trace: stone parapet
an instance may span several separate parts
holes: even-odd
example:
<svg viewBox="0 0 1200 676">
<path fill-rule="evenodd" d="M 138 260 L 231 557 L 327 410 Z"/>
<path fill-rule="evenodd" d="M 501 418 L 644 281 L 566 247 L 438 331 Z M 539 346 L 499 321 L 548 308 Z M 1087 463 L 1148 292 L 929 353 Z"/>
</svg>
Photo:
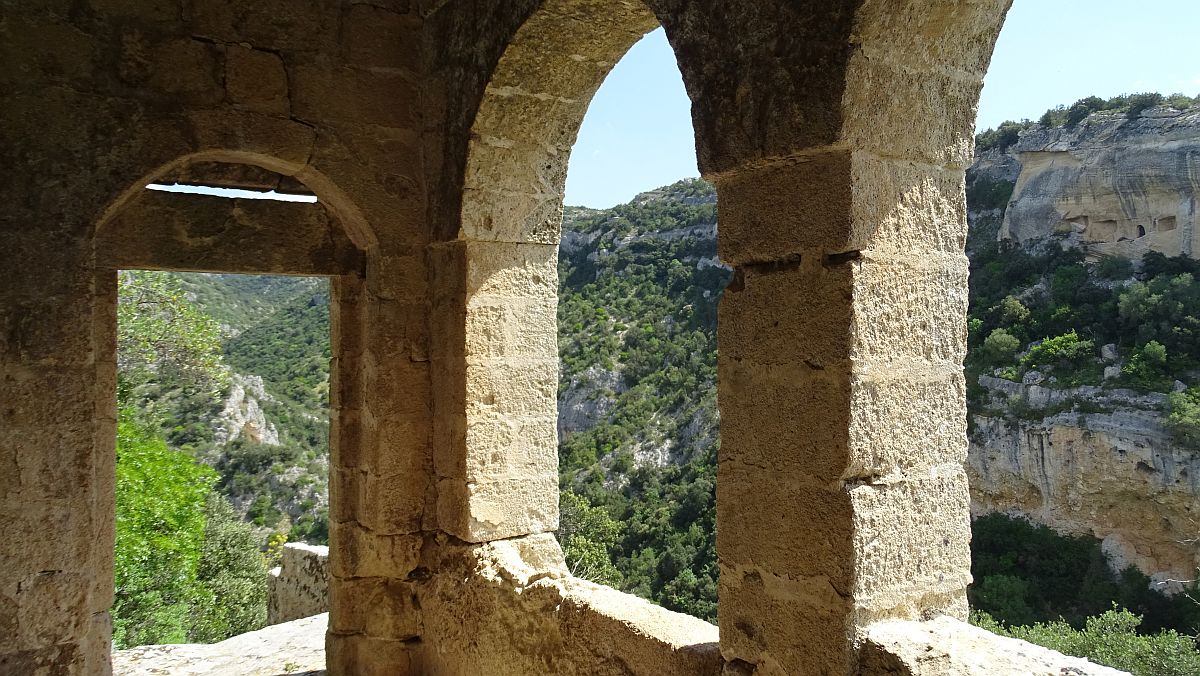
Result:
<svg viewBox="0 0 1200 676">
<path fill-rule="evenodd" d="M 268 624 L 273 625 L 328 612 L 329 608 L 328 583 L 329 577 L 329 547 L 309 545 L 302 543 L 287 543 L 282 550 L 281 566 L 270 569 L 268 579 Z"/>
</svg>

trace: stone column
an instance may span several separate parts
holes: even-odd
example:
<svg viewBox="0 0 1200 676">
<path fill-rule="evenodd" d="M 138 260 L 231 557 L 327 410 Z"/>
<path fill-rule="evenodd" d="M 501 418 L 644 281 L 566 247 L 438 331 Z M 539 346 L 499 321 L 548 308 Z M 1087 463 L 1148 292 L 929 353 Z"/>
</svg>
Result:
<svg viewBox="0 0 1200 676">
<path fill-rule="evenodd" d="M 93 277 L 89 252 L 80 240 L 47 228 L 10 229 L 0 225 L 0 267 L 6 274 L 0 293 L 0 515 L 0 625 L 0 672 L 17 674 L 52 673 L 93 675 L 108 673 L 111 629 L 108 613 L 113 594 L 112 568 L 115 417 L 115 273 Z"/>
<path fill-rule="evenodd" d="M 413 284 L 424 287 L 424 267 L 419 257 L 370 253 L 366 281 L 350 276 L 335 277 L 332 286 L 331 325 L 333 356 L 331 367 L 330 566 L 330 624 L 327 640 L 327 663 L 330 674 L 421 673 L 414 652 L 422 632 L 412 573 L 418 568 L 429 502 L 430 453 L 429 448 L 429 364 L 424 355 L 423 305 L 413 297 Z"/>
<path fill-rule="evenodd" d="M 554 531 L 558 523 L 558 479 L 556 409 L 558 363 L 556 322 L 557 284 L 557 246 L 553 244 L 470 241 L 458 241 L 436 246 L 431 256 L 434 273 L 433 339 L 435 422 L 434 462 L 438 480 L 438 521 L 441 529 L 469 543 Z"/>
<path fill-rule="evenodd" d="M 882 616 L 916 617 L 943 612 L 964 616 L 969 554 L 964 388 L 961 363 L 965 348 L 966 260 L 960 251 L 963 226 L 961 172 L 933 170 L 838 149 L 722 179 L 720 253 L 736 270 L 719 312 L 719 382 L 722 440 L 717 489 L 722 643 L 726 658 L 756 665 L 768 673 L 845 673 L 852 667 L 857 629 Z"/>
</svg>

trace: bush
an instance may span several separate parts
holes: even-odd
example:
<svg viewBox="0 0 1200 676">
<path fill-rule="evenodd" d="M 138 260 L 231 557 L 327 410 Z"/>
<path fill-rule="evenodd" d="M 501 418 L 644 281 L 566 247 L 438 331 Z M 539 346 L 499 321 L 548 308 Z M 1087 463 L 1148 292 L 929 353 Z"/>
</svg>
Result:
<svg viewBox="0 0 1200 676">
<path fill-rule="evenodd" d="M 1096 663 L 1131 672 L 1136 676 L 1193 676 L 1200 673 L 1200 656 L 1193 638 L 1168 630 L 1152 635 L 1143 635 L 1136 632 L 1143 619 L 1125 610 L 1112 609 L 1087 620 L 1083 629 L 1077 629 L 1064 622 L 1058 621 L 1032 625 L 1007 627 L 985 613 L 972 613 L 972 623 L 1000 635 L 1020 639 L 1070 655 L 1086 658 Z"/>
<path fill-rule="evenodd" d="M 1015 358 L 1021 346 L 1020 341 L 1001 327 L 991 332 L 985 340 L 982 349 L 985 362 L 994 368 L 1011 364 Z"/>
<path fill-rule="evenodd" d="M 1128 108 L 1126 112 L 1127 119 L 1132 120 L 1137 119 L 1145 110 L 1159 105 L 1163 102 L 1164 98 L 1161 94 L 1155 93 L 1141 93 L 1132 95 L 1128 97 Z"/>
<path fill-rule="evenodd" d="M 121 411 L 117 439 L 116 490 L 115 598 L 112 610 L 114 647 L 121 648 L 163 643 L 180 643 L 188 641 L 193 608 L 204 601 L 205 595 L 197 576 L 205 529 L 204 502 L 215 480 L 215 472 L 170 448 L 147 427 L 136 422 L 130 409 Z"/>
<path fill-rule="evenodd" d="M 1192 449 L 1200 449 L 1200 388 L 1193 387 L 1183 392 L 1172 393 L 1168 395 L 1167 416 L 1167 425 L 1175 442 Z"/>
<path fill-rule="evenodd" d="M 204 588 L 203 601 L 196 610 L 189 636 L 192 641 L 215 642 L 263 627 L 266 621 L 267 588 L 266 583 L 267 568 L 251 527 L 242 521 L 223 497 L 211 492 L 205 504 L 206 520 L 202 550 L 197 572 L 197 580 Z"/>
<path fill-rule="evenodd" d="M 1095 358 L 1095 347 L 1093 341 L 1080 339 L 1077 332 L 1073 329 L 1067 333 L 1056 337 L 1046 339 L 1030 349 L 1022 364 L 1029 370 L 1036 370 L 1068 376 L 1094 364 Z"/>
</svg>

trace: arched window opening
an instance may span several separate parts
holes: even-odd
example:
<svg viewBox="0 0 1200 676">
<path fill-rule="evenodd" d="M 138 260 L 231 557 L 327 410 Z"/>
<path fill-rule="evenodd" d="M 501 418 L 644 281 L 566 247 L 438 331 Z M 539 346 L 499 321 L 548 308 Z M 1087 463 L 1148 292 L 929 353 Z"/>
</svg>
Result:
<svg viewBox="0 0 1200 676">
<path fill-rule="evenodd" d="M 1181 443 L 1180 410 L 1200 388 L 1192 363 L 1200 363 L 1200 345 L 1178 339 L 1180 323 L 1200 319 L 1194 276 L 1200 269 L 1193 240 L 1195 185 L 1181 178 L 1200 149 L 1200 100 L 1192 77 L 1178 66 L 1200 57 L 1200 50 L 1184 37 L 1200 16 L 1194 9 L 1173 13 L 1170 23 L 1130 5 L 1074 26 L 1098 40 L 1123 39 L 1133 49 L 1080 62 L 1068 56 L 1069 47 L 1048 41 L 1053 22 L 1087 12 L 1086 2 L 1063 2 L 1053 6 L 1016 0 L 999 37 L 980 101 L 974 162 L 966 171 L 970 279 L 966 376 L 969 449 L 968 468 L 973 517 L 971 606 L 1009 627 L 1064 619 L 1077 630 L 1116 605 L 1143 616 L 1138 632 L 1191 631 L 1195 605 L 1182 593 L 1200 561 L 1189 516 L 1200 503 L 1185 476 L 1196 459 L 1195 447 Z M 1103 429 L 1132 415 L 1147 417 L 1158 432 L 1121 426 L 1120 441 Z M 1125 670 L 1131 667 L 1088 653 L 1087 657 Z M 1060 63 L 1052 78 L 1039 63 Z M 1189 647 L 1179 660 L 1200 659 Z M 1121 495 L 1143 507 L 1125 509 Z M 1043 566 L 1052 556 L 1056 573 Z"/>
<path fill-rule="evenodd" d="M 716 191 L 697 175 L 687 96 L 661 28 L 635 45 L 609 76 L 591 104 L 571 157 L 559 257 L 559 410 L 561 514 L 559 537 L 573 573 L 643 596 L 666 607 L 715 622 L 718 571 L 715 553 L 715 479 L 719 437 L 716 401 L 716 305 L 731 273 L 716 257 Z"/>
<path fill-rule="evenodd" d="M 148 644 L 217 641 L 274 623 L 323 612 L 327 606 L 324 587 L 329 527 L 329 480 L 333 410 L 352 388 L 351 380 L 332 372 L 331 312 L 350 310 L 340 299 L 361 269 L 361 255 L 317 198 L 302 189 L 275 190 L 285 179 L 259 170 L 254 181 L 227 180 L 235 169 L 211 164 L 204 176 L 223 180 L 151 185 L 126 203 L 97 233 L 98 285 L 114 284 L 117 456 L 114 644 L 122 648 Z M 304 570 L 278 569 L 281 559 L 307 562 Z"/>
</svg>

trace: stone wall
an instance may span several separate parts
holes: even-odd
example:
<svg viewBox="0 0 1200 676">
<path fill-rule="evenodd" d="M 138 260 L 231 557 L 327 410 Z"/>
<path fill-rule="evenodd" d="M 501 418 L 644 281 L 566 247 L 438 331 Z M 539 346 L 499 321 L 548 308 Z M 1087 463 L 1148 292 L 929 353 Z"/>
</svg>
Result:
<svg viewBox="0 0 1200 676">
<path fill-rule="evenodd" d="M 268 576 L 268 624 L 278 624 L 327 612 L 329 608 L 328 588 L 329 576 L 328 547 L 308 545 L 303 543 L 288 543 L 282 548 L 280 565 L 270 570 Z"/>
<path fill-rule="evenodd" d="M 877 621 L 964 615 L 969 572 L 964 385 L 966 278 L 963 184 L 981 79 L 1009 1 L 817 0 L 439 0 L 215 0 L 10 3 L 0 24 L 0 163 L 7 169 L 0 196 L 0 538 L 23 546 L 0 551 L 0 672 L 107 674 L 112 579 L 116 268 L 131 261 L 151 268 L 332 275 L 332 336 L 328 668 L 331 674 L 544 672 L 547 659 L 559 673 L 855 673 L 868 629 Z M 720 196 L 719 252 L 735 278 L 720 307 L 719 399 L 723 428 L 717 491 L 721 631 L 563 574 L 557 542 L 555 262 L 563 182 L 570 147 L 591 96 L 624 51 L 658 21 L 665 27 L 692 101 L 700 168 Z M 254 207 L 233 207 L 227 218 L 167 205 L 142 210 L 146 183 L 200 177 L 225 185 L 273 185 L 318 196 L 290 228 Z M 137 213 L 159 213 L 172 231 L 122 228 Z"/>
</svg>

